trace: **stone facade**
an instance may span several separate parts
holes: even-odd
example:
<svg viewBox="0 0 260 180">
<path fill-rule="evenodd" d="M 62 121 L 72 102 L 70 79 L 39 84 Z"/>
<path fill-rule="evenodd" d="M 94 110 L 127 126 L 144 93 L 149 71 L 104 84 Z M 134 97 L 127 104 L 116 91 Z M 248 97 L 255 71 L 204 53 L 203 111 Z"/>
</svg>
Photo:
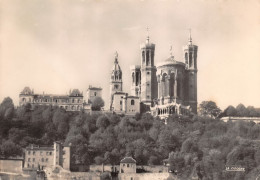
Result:
<svg viewBox="0 0 260 180">
<path fill-rule="evenodd" d="M 175 178 L 171 173 L 128 173 L 126 174 L 119 174 L 118 177 L 119 180 L 168 180 L 170 178 L 172 180 L 177 180 L 176 176 Z"/>
<path fill-rule="evenodd" d="M 128 93 L 123 92 L 123 90 L 122 83 L 123 85 L 122 76 L 122 72 L 118 62 L 118 54 L 116 53 L 114 64 L 112 68 L 111 74 L 110 89 L 110 111 L 114 112 L 118 114 L 135 115 L 136 113 L 140 113 L 140 100 L 138 96 L 129 96 Z"/>
<path fill-rule="evenodd" d="M 63 108 L 67 111 L 79 111 L 83 109 L 83 95 L 78 89 L 74 89 L 71 91 L 70 91 L 69 95 L 64 95 L 44 94 L 35 94 L 33 90 L 32 91 L 29 87 L 25 87 L 21 93 L 19 95 L 19 105 L 21 106 L 26 104 L 29 103 L 32 105 L 32 108 L 37 105 L 57 106 L 61 108 Z"/>
<path fill-rule="evenodd" d="M 158 116 L 162 118 L 167 118 L 171 114 L 188 114 L 191 112 L 197 114 L 197 56 L 198 46 L 194 45 L 190 36 L 188 44 L 183 47 L 184 57 L 184 62 L 178 61 L 175 59 L 171 51 L 170 57 L 154 66 L 155 44 L 150 43 L 148 36 L 145 43 L 141 45 L 141 66 L 135 65 L 130 68 L 132 77 L 131 94 L 140 97 L 141 104 L 142 103 L 150 106 L 151 113 L 155 116 Z"/>
<path fill-rule="evenodd" d="M 23 159 L 0 159 L 0 172 L 3 173 L 3 172 L 16 173 L 22 174 L 23 173 L 22 169 L 23 165 Z"/>
<path fill-rule="evenodd" d="M 153 106 L 153 100 L 157 98 L 157 89 L 156 72 L 156 68 L 154 64 L 155 46 L 155 44 L 151 43 L 148 35 L 146 42 L 140 45 L 141 53 L 141 94 L 140 98 L 142 103 L 147 104 L 145 105 Z"/>
<path fill-rule="evenodd" d="M 112 97 L 113 97 L 111 107 L 112 107 L 111 110 L 116 113 L 118 114 L 135 115 L 135 114 L 140 112 L 140 100 L 138 97 L 134 96 L 128 96 L 128 94 L 123 92 L 115 92 Z"/>
<path fill-rule="evenodd" d="M 89 87 L 86 92 L 86 96 L 85 94 L 84 99 L 85 103 L 92 103 L 93 101 L 96 97 L 101 97 L 102 99 L 102 88 L 98 87 L 94 87 L 90 86 Z"/>
<path fill-rule="evenodd" d="M 69 170 L 70 168 L 70 147 L 66 147 L 61 144 L 62 143 L 56 142 L 55 142 L 53 146 L 43 147 L 36 146 L 32 145 L 25 148 L 24 164 L 24 168 L 29 169 L 36 170 L 40 168 L 40 169 L 44 169 L 46 167 L 50 167 L 58 165 L 63 167 L 64 169 Z"/>
<path fill-rule="evenodd" d="M 120 66 L 118 62 L 118 54 L 116 51 L 115 56 L 114 64 L 111 71 L 110 82 L 110 110 L 112 110 L 113 97 L 114 93 L 118 92 L 122 92 L 123 90 L 123 89 L 122 72 Z"/>
<path fill-rule="evenodd" d="M 120 174 L 125 173 L 136 173 L 136 160 L 135 160 L 131 157 L 126 157 L 120 161 Z"/>
</svg>

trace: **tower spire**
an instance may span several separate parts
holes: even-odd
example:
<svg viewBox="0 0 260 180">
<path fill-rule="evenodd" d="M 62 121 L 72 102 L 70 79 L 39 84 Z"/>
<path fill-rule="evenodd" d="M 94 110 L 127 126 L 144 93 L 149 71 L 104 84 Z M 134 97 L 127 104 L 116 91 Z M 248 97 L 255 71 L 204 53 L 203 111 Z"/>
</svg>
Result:
<svg viewBox="0 0 260 180">
<path fill-rule="evenodd" d="M 118 52 L 116 50 L 115 55 L 115 64 L 118 64 Z"/>
<path fill-rule="evenodd" d="M 149 27 L 146 28 L 147 34 L 147 38 L 146 42 L 149 43 Z"/>
<path fill-rule="evenodd" d="M 170 57 L 174 56 L 171 54 L 173 54 L 172 51 L 173 53 L 172 45 L 170 45 Z"/>
<path fill-rule="evenodd" d="M 191 28 L 189 28 L 189 44 L 192 44 L 191 32 Z"/>
</svg>

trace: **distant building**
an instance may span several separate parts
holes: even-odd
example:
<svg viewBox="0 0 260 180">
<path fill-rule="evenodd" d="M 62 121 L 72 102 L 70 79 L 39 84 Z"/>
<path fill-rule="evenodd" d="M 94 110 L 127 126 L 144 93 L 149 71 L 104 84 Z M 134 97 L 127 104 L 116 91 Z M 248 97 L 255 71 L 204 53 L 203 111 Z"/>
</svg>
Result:
<svg viewBox="0 0 260 180">
<path fill-rule="evenodd" d="M 84 97 L 85 102 L 88 104 L 88 103 L 92 103 L 93 101 L 96 97 L 101 97 L 102 99 L 102 88 L 98 87 L 93 87 L 90 85 L 86 92 L 86 95 Z"/>
<path fill-rule="evenodd" d="M 102 98 L 102 88 L 98 87 L 93 87 L 90 85 L 86 92 L 85 96 L 84 97 L 84 110 L 85 112 L 90 113 L 92 112 L 92 104 L 95 98 L 98 97 Z"/>
<path fill-rule="evenodd" d="M 59 142 L 55 142 L 53 146 L 43 147 L 31 145 L 25 148 L 24 167 L 24 168 L 29 169 L 35 170 L 40 169 L 44 169 L 45 167 L 49 167 L 57 165 L 62 166 L 65 170 L 70 170 L 70 160 L 71 156 L 70 147 L 68 146 L 64 146 L 60 143 Z"/>
<path fill-rule="evenodd" d="M 136 173 L 136 160 L 135 160 L 131 157 L 126 157 L 120 161 L 120 173 Z"/>
<path fill-rule="evenodd" d="M 117 113 L 117 114 L 134 115 L 137 113 L 140 113 L 140 98 L 137 96 L 129 96 L 128 93 L 123 92 L 123 90 L 122 83 L 123 85 L 122 76 L 122 71 L 118 62 L 118 54 L 116 51 L 115 58 L 114 65 L 113 65 L 110 79 L 110 111 Z"/>
<path fill-rule="evenodd" d="M 112 111 L 118 114 L 135 115 L 135 114 L 140 112 L 140 100 L 138 97 L 134 96 L 130 96 L 126 93 L 122 92 L 116 92 L 113 94 L 112 107 Z"/>
<path fill-rule="evenodd" d="M 221 120 L 225 122 L 230 121 L 234 122 L 239 121 L 251 122 L 250 121 L 257 123 L 260 123 L 260 117 L 234 117 L 231 116 L 227 117 L 222 117 Z"/>
<path fill-rule="evenodd" d="M 19 95 L 19 104 L 20 106 L 29 103 L 32 105 L 32 109 L 35 105 L 46 105 L 57 106 L 61 108 L 63 108 L 67 111 L 79 111 L 83 109 L 83 95 L 78 89 L 74 89 L 68 93 L 70 94 L 68 95 L 64 95 L 44 94 L 35 94 L 33 90 L 32 91 L 29 87 L 25 87 L 21 93 Z"/>
<path fill-rule="evenodd" d="M 172 47 L 170 53 L 170 57 L 163 61 L 157 64 L 157 66 L 154 66 L 155 44 L 151 43 L 148 35 L 145 43 L 141 44 L 140 48 L 141 50 L 141 65 L 135 65 L 130 67 L 132 83 L 131 88 L 131 94 L 140 98 L 140 102 L 150 107 L 151 114 L 154 116 L 158 116 L 162 118 L 166 118 L 172 114 L 182 114 L 180 115 L 188 114 L 191 112 L 197 114 L 197 56 L 198 46 L 193 45 L 191 35 L 189 38 L 188 44 L 183 47 L 184 61 L 185 62 L 177 61 L 172 54 Z"/>
<path fill-rule="evenodd" d="M 167 179 L 172 176 L 168 171 L 168 167 L 164 166 L 139 166 L 143 171 L 142 173 L 138 173 L 136 170 L 137 168 L 136 164 L 136 160 L 131 157 L 126 157 L 120 161 L 120 170 L 118 175 L 118 179 L 121 180 L 149 180 L 153 179 L 154 180 L 160 180 Z"/>
</svg>

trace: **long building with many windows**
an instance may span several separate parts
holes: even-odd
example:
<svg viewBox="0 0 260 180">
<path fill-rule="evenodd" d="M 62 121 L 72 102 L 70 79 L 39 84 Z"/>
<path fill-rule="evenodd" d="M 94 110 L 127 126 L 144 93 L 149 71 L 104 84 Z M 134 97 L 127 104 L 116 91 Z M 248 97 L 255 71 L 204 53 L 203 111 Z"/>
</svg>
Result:
<svg viewBox="0 0 260 180">
<path fill-rule="evenodd" d="M 83 109 L 83 93 L 78 90 L 79 89 L 74 89 L 71 91 L 70 91 L 68 95 L 64 95 L 44 94 L 35 94 L 33 90 L 32 91 L 29 87 L 25 87 L 21 93 L 19 95 L 19 105 L 21 106 L 26 104 L 29 103 L 32 105 L 32 109 L 35 105 L 48 105 L 57 106 L 61 108 L 63 108 L 67 111 L 79 111 Z"/>
</svg>

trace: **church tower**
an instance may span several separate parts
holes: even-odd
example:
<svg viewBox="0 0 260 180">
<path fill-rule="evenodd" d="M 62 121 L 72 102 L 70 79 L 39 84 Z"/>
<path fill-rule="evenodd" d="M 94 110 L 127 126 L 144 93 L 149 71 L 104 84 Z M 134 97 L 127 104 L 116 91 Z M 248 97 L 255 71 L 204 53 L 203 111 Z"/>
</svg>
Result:
<svg viewBox="0 0 260 180">
<path fill-rule="evenodd" d="M 141 53 L 141 95 L 140 93 L 141 101 L 145 104 L 151 106 L 153 106 L 153 100 L 156 99 L 157 99 L 157 93 L 158 89 L 157 86 L 156 72 L 156 68 L 154 64 L 154 58 L 155 48 L 155 44 L 151 43 L 149 39 L 149 36 L 147 36 L 146 42 L 140 45 Z"/>
<path fill-rule="evenodd" d="M 184 53 L 184 57 L 186 66 L 186 90 L 186 96 L 185 101 L 188 106 L 189 104 L 191 108 L 193 113 L 197 113 L 197 70 L 198 72 L 197 65 L 197 56 L 198 46 L 197 46 L 192 43 L 191 32 L 190 34 L 188 43 L 183 49 Z"/>
<path fill-rule="evenodd" d="M 122 72 L 120 67 L 118 63 L 118 54 L 116 51 L 115 56 L 114 65 L 113 65 L 111 73 L 110 86 L 110 105 L 112 102 L 113 94 L 116 92 L 122 92 L 123 88 L 122 87 L 123 84 L 122 79 Z"/>
</svg>

